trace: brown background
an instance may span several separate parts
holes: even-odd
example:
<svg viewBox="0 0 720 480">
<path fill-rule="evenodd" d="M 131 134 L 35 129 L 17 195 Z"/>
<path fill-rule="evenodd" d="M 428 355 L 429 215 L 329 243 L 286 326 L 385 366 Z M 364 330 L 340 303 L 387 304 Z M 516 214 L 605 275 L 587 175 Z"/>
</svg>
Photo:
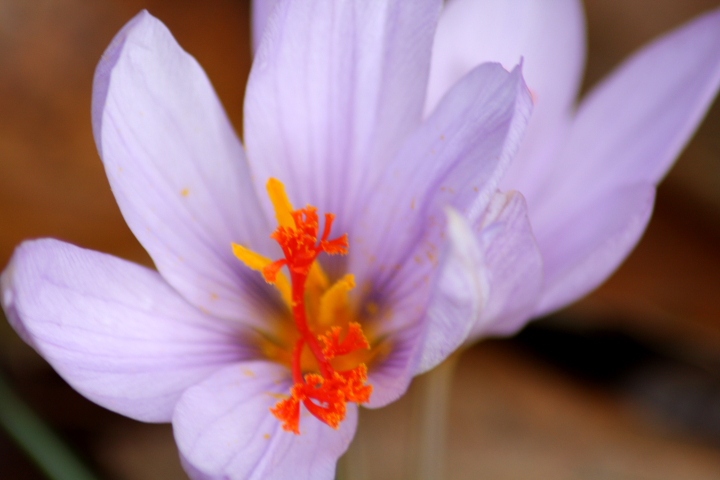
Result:
<svg viewBox="0 0 720 480">
<path fill-rule="evenodd" d="M 234 124 L 240 129 L 245 81 L 250 67 L 249 10 L 247 1 L 133 0 L 0 0 L 0 264 L 5 265 L 17 243 L 27 238 L 51 236 L 149 265 L 149 259 L 123 222 L 110 190 L 93 143 L 89 111 L 94 66 L 114 34 L 143 7 L 167 24 L 182 46 L 199 60 L 209 74 Z M 448 468 L 452 478 L 522 479 L 720 479 L 720 452 L 714 442 L 674 427 L 616 392 L 571 378 L 508 342 L 485 342 L 463 355 L 454 386 Z M 716 375 L 720 354 L 720 109 L 716 105 L 672 173 L 660 187 L 655 215 L 643 240 L 625 264 L 602 288 L 551 320 L 558 325 L 608 327 L 694 357 Z M 99 409 L 74 393 L 3 323 L 0 327 L 0 366 L 20 393 L 105 479 L 183 479 L 169 427 L 139 424 Z M 719 3 L 711 0 L 586 0 L 590 52 L 584 88 L 593 84 L 630 52 L 658 34 Z M 411 397 L 387 409 L 364 416 L 362 442 L 376 469 L 369 478 L 398 478 L 391 462 L 402 455 L 402 435 Z M 0 477 L 11 479 L 43 478 L 0 432 Z"/>
</svg>

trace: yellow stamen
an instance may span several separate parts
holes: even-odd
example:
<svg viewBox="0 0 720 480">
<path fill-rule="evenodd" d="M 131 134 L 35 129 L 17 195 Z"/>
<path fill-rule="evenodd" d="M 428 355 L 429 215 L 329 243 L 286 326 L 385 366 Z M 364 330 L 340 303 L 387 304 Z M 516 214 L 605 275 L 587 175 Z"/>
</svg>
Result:
<svg viewBox="0 0 720 480">
<path fill-rule="evenodd" d="M 283 182 L 271 177 L 267 184 L 267 190 L 275 211 L 276 218 L 279 226 L 290 228 L 296 228 L 295 222 L 291 214 L 294 209 L 288 197 Z"/>
<path fill-rule="evenodd" d="M 307 290 L 312 290 L 316 289 L 321 291 L 325 291 L 329 286 L 329 280 L 326 274 L 319 263 L 315 262 L 312 266 L 309 274 L 306 286 Z"/>
<path fill-rule="evenodd" d="M 336 318 L 341 317 L 348 312 L 350 306 L 348 292 L 355 287 L 354 275 L 350 274 L 346 274 L 343 278 L 339 280 L 326 290 L 320 299 L 320 305 L 318 319 L 318 326 L 323 327 L 331 326 L 336 322 Z"/>
<path fill-rule="evenodd" d="M 234 255 L 251 269 L 262 272 L 265 267 L 273 262 L 273 261 L 241 245 L 233 243 L 232 246 Z M 278 272 L 274 284 L 279 291 L 284 302 L 290 307 L 292 306 L 292 289 L 291 284 L 283 272 Z"/>
</svg>

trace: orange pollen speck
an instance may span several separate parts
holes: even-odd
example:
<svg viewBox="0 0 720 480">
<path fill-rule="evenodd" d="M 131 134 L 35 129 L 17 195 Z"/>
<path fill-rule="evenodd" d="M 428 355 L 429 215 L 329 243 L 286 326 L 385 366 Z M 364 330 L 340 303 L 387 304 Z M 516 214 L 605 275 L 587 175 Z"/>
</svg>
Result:
<svg viewBox="0 0 720 480">
<path fill-rule="evenodd" d="M 314 262 L 322 252 L 330 254 L 346 254 L 349 246 L 347 234 L 331 240 L 329 236 L 335 215 L 325 214 L 325 225 L 322 235 L 318 241 L 319 227 L 317 208 L 310 206 L 291 212 L 295 226 L 280 225 L 271 236 L 281 247 L 285 258 L 269 263 L 261 269 L 265 280 L 274 284 L 282 267 L 286 266 L 289 270 L 292 289 L 291 308 L 300 337 L 293 349 L 291 366 L 294 384 L 291 390 L 291 396 L 279 402 L 270 411 L 282 422 L 284 430 L 299 434 L 300 404 L 304 405 L 311 414 L 336 430 L 346 416 L 347 402 L 368 403 L 373 386 L 367 384 L 367 368 L 365 363 L 346 371 L 337 371 L 330 363 L 331 359 L 351 353 L 357 350 L 371 348 L 359 323 L 350 322 L 344 339 L 340 338 L 342 329 L 336 326 L 331 328 L 323 335 L 317 335 L 309 328 L 305 300 L 305 285 Z M 304 347 L 309 348 L 319 367 L 319 373 L 302 373 L 301 358 Z"/>
</svg>

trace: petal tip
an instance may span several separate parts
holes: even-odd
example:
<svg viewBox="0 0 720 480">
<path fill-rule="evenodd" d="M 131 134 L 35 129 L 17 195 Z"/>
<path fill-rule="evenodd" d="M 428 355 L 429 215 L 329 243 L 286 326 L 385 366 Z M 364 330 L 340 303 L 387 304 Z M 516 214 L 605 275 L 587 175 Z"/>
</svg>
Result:
<svg viewBox="0 0 720 480">
<path fill-rule="evenodd" d="M 93 89 L 91 110 L 93 127 L 93 132 L 98 150 L 102 158 L 102 144 L 101 140 L 102 124 L 102 119 L 108 93 L 110 81 L 113 69 L 118 62 L 123 52 L 128 39 L 142 32 L 161 26 L 165 29 L 164 24 L 145 9 L 143 9 L 129 21 L 124 26 L 115 36 L 101 57 L 95 70 L 93 82 Z"/>
</svg>

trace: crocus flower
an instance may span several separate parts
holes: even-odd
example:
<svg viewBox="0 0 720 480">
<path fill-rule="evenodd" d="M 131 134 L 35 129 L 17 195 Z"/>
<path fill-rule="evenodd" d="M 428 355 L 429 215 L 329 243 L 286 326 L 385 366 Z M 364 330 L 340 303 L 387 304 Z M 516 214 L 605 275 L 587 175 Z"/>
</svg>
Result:
<svg viewBox="0 0 720 480">
<path fill-rule="evenodd" d="M 358 404 L 379 408 L 403 394 L 413 376 L 434 366 L 464 342 L 475 324 L 522 319 L 531 314 L 541 289 L 542 266 L 520 193 L 498 191 L 498 183 L 516 152 L 533 104 L 519 65 L 508 71 L 493 62 L 476 67 L 452 87 L 429 116 L 423 119 L 432 44 L 442 1 L 288 1 L 277 2 L 268 18 L 247 86 L 243 148 L 200 66 L 178 46 L 167 29 L 147 13 L 138 14 L 114 39 L 96 69 L 92 107 L 94 134 L 113 192 L 128 224 L 152 258 L 158 271 L 51 239 L 28 241 L 19 246 L 2 277 L 2 305 L 12 325 L 76 390 L 104 407 L 145 422 L 172 422 L 184 467 L 194 479 L 332 478 L 336 460 L 348 446 L 356 426 Z"/>
<path fill-rule="evenodd" d="M 176 45 L 166 28 L 143 12 L 118 34 L 97 69 L 93 106 L 95 135 L 114 193 L 129 225 L 154 260 L 158 272 L 49 239 L 21 244 L 2 278 L 3 306 L 14 328 L 78 390 L 101 405 L 142 421 L 172 421 L 183 462 L 193 478 L 332 478 L 335 461 L 353 437 L 358 403 L 371 407 L 386 405 L 404 392 L 412 376 L 433 367 L 464 342 L 483 334 L 511 332 L 533 315 L 557 308 L 592 288 L 613 269 L 640 235 L 650 213 L 655 184 L 710 100 L 717 83 L 715 14 L 664 41 L 629 63 L 575 114 L 571 110 L 582 58 L 581 25 L 577 3 L 513 2 L 452 2 L 442 11 L 440 1 L 298 2 L 278 0 L 255 3 L 256 56 L 245 96 L 245 149 L 240 145 L 200 67 Z M 523 54 L 537 108 L 526 139 L 519 145 L 533 102 L 517 66 Z M 511 188 L 527 189 L 532 201 L 529 222 L 524 197 Z M 506 24 L 481 9 L 507 10 Z M 483 18 L 489 18 L 495 29 L 477 28 Z M 655 75 L 671 63 L 673 75 Z M 483 60 L 503 61 L 509 71 Z M 683 80 L 692 79 L 691 88 L 680 89 Z"/>
</svg>

